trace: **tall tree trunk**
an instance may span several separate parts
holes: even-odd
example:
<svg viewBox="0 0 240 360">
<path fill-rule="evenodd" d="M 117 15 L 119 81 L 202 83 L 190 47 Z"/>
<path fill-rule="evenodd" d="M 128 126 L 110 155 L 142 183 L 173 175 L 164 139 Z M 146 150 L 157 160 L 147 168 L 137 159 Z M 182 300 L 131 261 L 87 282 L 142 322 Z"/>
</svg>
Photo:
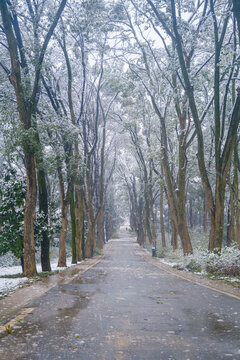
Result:
<svg viewBox="0 0 240 360">
<path fill-rule="evenodd" d="M 183 129 L 182 129 L 179 141 L 179 158 L 178 181 L 177 203 L 178 207 L 178 213 L 176 214 L 178 219 L 177 223 L 177 227 L 178 233 L 180 237 L 184 255 L 193 253 L 192 247 L 190 238 L 187 225 L 186 216 L 185 200 L 186 172 L 187 162 L 183 143 L 184 139 L 182 137 L 183 132 L 185 129 L 185 125 Z"/>
<path fill-rule="evenodd" d="M 229 202 L 227 214 L 227 246 L 231 246 L 232 240 L 232 222 L 230 206 L 230 200 Z"/>
<path fill-rule="evenodd" d="M 206 194 L 204 192 L 203 207 L 203 226 L 204 234 L 208 233 L 207 232 L 207 217 L 208 213 L 207 208 L 206 198 Z"/>
<path fill-rule="evenodd" d="M 132 231 L 137 232 L 137 210 L 136 197 L 134 194 L 134 183 L 130 184 L 128 183 L 127 179 L 125 179 L 128 190 L 129 195 L 130 209 L 130 227 Z"/>
<path fill-rule="evenodd" d="M 74 188 L 74 186 L 72 186 L 70 198 L 70 211 L 71 219 L 72 237 L 72 264 L 76 264 L 77 262 L 76 242 L 76 224 L 75 207 Z"/>
<path fill-rule="evenodd" d="M 99 249 L 103 249 L 104 241 L 104 210 L 105 209 L 101 208 L 98 215 L 97 224 L 97 235 L 98 233 L 97 240 L 97 246 Z"/>
<path fill-rule="evenodd" d="M 75 191 L 75 195 L 76 199 L 75 204 L 76 227 L 76 247 L 77 261 L 81 261 L 82 259 L 82 245 L 84 234 L 84 202 L 83 198 L 82 189 L 79 188 L 80 184 L 80 182 L 78 182 Z"/>
<path fill-rule="evenodd" d="M 67 235 L 68 217 L 68 211 L 70 199 L 70 195 L 72 184 L 72 182 L 68 183 L 66 194 L 65 194 L 63 177 L 61 165 L 59 165 L 58 168 L 59 190 L 60 194 L 61 208 L 61 217 L 62 215 L 61 224 L 61 229 L 59 241 L 59 255 L 58 266 L 61 267 L 65 267 L 66 265 L 66 239 Z"/>
<path fill-rule="evenodd" d="M 180 142 L 179 147 L 179 159 L 178 180 L 178 184 L 177 199 L 176 197 L 173 184 L 173 181 L 169 165 L 167 150 L 167 139 L 166 130 L 164 122 L 162 122 L 162 130 L 163 128 L 162 141 L 163 166 L 166 184 L 167 190 L 167 194 L 171 216 L 172 228 L 173 230 L 173 222 L 174 224 L 174 228 L 180 236 L 182 246 L 184 254 L 192 253 L 192 248 L 191 241 L 189 235 L 186 221 L 185 206 L 185 181 L 186 173 L 185 154 Z"/>
<path fill-rule="evenodd" d="M 131 187 L 129 191 L 130 197 L 130 198 L 132 205 L 132 213 L 133 229 L 136 234 L 138 230 L 138 222 L 137 215 L 138 211 L 137 207 L 137 200 L 136 185 L 136 181 L 135 177 L 133 177 L 132 182 L 132 190 Z"/>
<path fill-rule="evenodd" d="M 143 203 L 143 199 L 144 198 L 140 197 L 138 207 L 138 219 L 137 230 L 138 228 L 137 235 L 137 242 L 142 246 L 145 242 L 145 236 L 144 219 L 144 214 Z"/>
<path fill-rule="evenodd" d="M 59 254 L 58 267 L 66 267 L 66 239 L 67 235 L 68 217 L 68 208 L 69 204 L 64 201 L 64 203 L 62 207 L 62 211 L 61 228 L 60 236 L 59 241 Z"/>
<path fill-rule="evenodd" d="M 34 150 L 30 145 L 26 144 L 24 146 L 24 154 L 26 171 L 27 183 L 27 193 L 25 205 L 24 216 L 25 221 L 24 222 L 24 276 L 34 276 L 37 274 L 36 265 L 35 255 L 34 232 L 34 224 L 35 212 L 37 197 L 36 171 L 35 167 L 35 163 Z"/>
<path fill-rule="evenodd" d="M 85 255 L 88 259 L 89 258 L 93 256 L 93 253 L 96 247 L 96 228 L 95 230 L 96 225 L 93 206 L 92 199 L 91 175 L 90 156 L 88 153 L 87 159 L 86 174 L 85 197 L 85 201 L 86 213 L 88 224 L 88 232 L 85 247 Z"/>
<path fill-rule="evenodd" d="M 44 221 L 43 225 L 44 229 L 41 233 L 42 234 L 41 249 L 41 261 L 42 271 L 51 271 L 50 258 L 50 244 L 49 233 L 47 228 L 48 224 L 48 199 L 46 181 L 45 177 L 45 173 L 43 169 L 39 169 L 38 172 L 38 180 L 39 202 L 39 212 L 44 214 Z"/>
<path fill-rule="evenodd" d="M 151 226 L 151 222 L 150 205 L 149 199 L 148 184 L 146 177 L 145 175 L 144 189 L 145 201 L 145 217 L 146 231 L 149 242 L 152 243 L 153 237 Z"/>
<path fill-rule="evenodd" d="M 239 0 L 235 0 L 231 1 L 233 2 L 233 9 L 234 17 L 236 18 L 237 24 L 237 29 L 239 40 L 239 44 L 240 42 L 240 4 Z"/>
<path fill-rule="evenodd" d="M 226 180 L 222 179 L 220 175 L 218 173 L 216 181 L 215 198 L 215 207 L 213 215 L 210 217 L 212 217 L 211 221 L 212 221 L 210 233 L 209 244 L 209 250 L 213 250 L 215 248 L 221 249 L 222 245 L 223 232 L 224 228 L 224 202 L 225 194 Z"/>
<path fill-rule="evenodd" d="M 162 247 L 165 248 L 166 246 L 165 230 L 164 217 L 163 209 L 164 191 L 164 186 L 165 185 L 161 184 L 160 191 L 160 221 L 161 233 Z"/>
<path fill-rule="evenodd" d="M 37 173 L 38 186 L 39 206 L 39 212 L 44 214 L 44 220 L 43 225 L 44 231 L 43 229 L 41 233 L 42 237 L 41 246 L 41 261 L 42 271 L 51 271 L 50 258 L 50 243 L 48 227 L 48 193 L 45 173 L 43 161 L 43 155 L 41 150 L 39 150 L 36 157 Z M 37 142 L 40 148 L 40 140 L 37 132 Z"/>
<path fill-rule="evenodd" d="M 147 232 L 146 217 L 146 209 L 144 205 L 143 210 L 143 229 L 144 235 L 143 240 L 143 244 L 145 244 L 147 239 Z"/>
<path fill-rule="evenodd" d="M 229 213 L 228 226 L 230 226 L 231 231 L 230 232 L 231 236 L 230 242 L 230 243 L 235 242 L 236 242 L 236 235 L 235 220 L 234 203 L 234 197 L 233 186 L 235 186 L 231 184 L 231 179 L 229 174 L 229 178 L 228 183 L 230 196 L 229 203 Z M 229 244 L 229 241 L 228 242 Z"/>
<path fill-rule="evenodd" d="M 189 203 L 189 223 L 191 230 L 193 227 L 193 214 L 192 199 L 190 194 Z"/>
<path fill-rule="evenodd" d="M 83 228 L 82 243 L 82 255 L 84 259 L 85 257 L 85 237 L 86 229 L 85 222 L 86 216 L 85 218 L 85 214 L 83 211 Z"/>
<path fill-rule="evenodd" d="M 111 239 L 111 238 L 113 234 L 113 220 L 112 215 L 110 212 L 108 216 L 107 229 L 106 227 L 107 233 L 107 240 Z"/>
<path fill-rule="evenodd" d="M 22 273 L 24 273 L 24 258 L 22 255 L 20 258 L 22 270 Z"/>
<path fill-rule="evenodd" d="M 155 243 L 157 241 L 157 237 L 155 221 L 154 210 L 153 192 L 152 187 L 152 175 L 151 164 L 150 167 L 150 179 L 148 185 L 149 200 L 149 204 L 150 210 L 149 208 L 150 217 L 151 229 L 152 239 Z"/>
<path fill-rule="evenodd" d="M 171 236 L 171 242 L 173 249 L 173 251 L 177 250 L 178 248 L 177 234 L 177 230 L 175 226 L 175 224 L 171 219 L 171 227 L 172 231 Z"/>
<path fill-rule="evenodd" d="M 92 217 L 90 216 L 88 219 L 88 232 L 85 247 L 85 256 L 86 258 L 90 258 L 93 256 L 95 248 L 96 248 L 96 232 L 95 228 L 94 221 L 92 221 Z"/>
<path fill-rule="evenodd" d="M 238 170 L 238 165 L 239 161 L 238 148 L 237 139 L 235 140 L 234 155 L 234 178 L 233 182 L 234 194 L 234 214 L 235 224 L 236 240 L 240 248 L 240 228 L 239 209 L 239 189 Z"/>
</svg>

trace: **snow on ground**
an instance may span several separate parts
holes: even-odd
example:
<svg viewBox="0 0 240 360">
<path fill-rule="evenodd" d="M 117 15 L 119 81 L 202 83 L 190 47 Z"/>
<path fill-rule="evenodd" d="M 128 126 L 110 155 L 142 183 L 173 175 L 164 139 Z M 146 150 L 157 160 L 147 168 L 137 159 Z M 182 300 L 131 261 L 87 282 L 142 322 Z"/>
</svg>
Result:
<svg viewBox="0 0 240 360">
<path fill-rule="evenodd" d="M 218 280 L 224 280 L 229 282 L 236 283 L 236 282 L 239 283 L 240 281 L 240 279 L 235 277 L 226 277 L 228 276 L 223 277 L 219 276 L 220 277 L 217 277 Z M 209 276 L 210 280 L 212 277 L 212 279 L 216 279 L 217 278 L 214 276 Z"/>
<path fill-rule="evenodd" d="M 29 279 L 25 277 L 9 278 L 4 278 L 1 276 L 6 276 L 13 275 L 22 274 L 22 270 L 21 266 L 7 266 L 5 267 L 0 267 L 0 298 L 7 295 L 10 292 L 17 289 L 17 288 L 21 287 L 26 283 L 30 283 L 34 280 Z M 51 263 L 51 267 L 52 271 L 58 270 L 60 271 L 64 269 L 57 266 L 58 264 L 58 259 L 54 259 Z M 73 266 L 73 264 L 71 264 L 71 257 L 67 257 L 67 267 Z M 37 264 L 37 271 L 41 273 L 41 264 Z"/>
<path fill-rule="evenodd" d="M 22 287 L 22 285 L 28 281 L 28 278 L 24 277 L 25 278 L 16 278 L 12 279 L 6 278 L 0 278 L 0 298 L 6 295 L 7 295 L 7 293 L 16 289 L 20 287 Z"/>
<path fill-rule="evenodd" d="M 167 247 L 163 249 L 161 243 L 160 236 L 157 240 L 157 256 L 162 263 L 179 269 L 193 272 L 199 275 L 202 275 L 234 283 L 240 283 L 240 250 L 236 243 L 229 247 L 225 246 L 224 245 L 220 253 L 217 249 L 212 252 L 208 251 L 208 241 L 207 236 L 196 230 L 197 231 L 191 233 L 191 239 L 193 247 L 193 254 L 191 255 L 184 256 L 179 243 L 179 249 L 173 251 L 170 242 L 170 237 L 167 235 Z M 146 242 L 145 246 L 149 253 L 151 253 L 151 243 Z"/>
<path fill-rule="evenodd" d="M 159 260 L 166 265 L 173 267 L 178 265 L 177 262 L 172 262 L 162 259 Z"/>
</svg>

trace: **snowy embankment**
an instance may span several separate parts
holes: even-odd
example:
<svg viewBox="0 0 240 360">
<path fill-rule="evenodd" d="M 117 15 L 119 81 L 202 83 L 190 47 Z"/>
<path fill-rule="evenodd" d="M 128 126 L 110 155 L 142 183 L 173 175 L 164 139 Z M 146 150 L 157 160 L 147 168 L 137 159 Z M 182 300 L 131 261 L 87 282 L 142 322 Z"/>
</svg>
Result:
<svg viewBox="0 0 240 360">
<path fill-rule="evenodd" d="M 161 262 L 180 270 L 184 270 L 193 272 L 199 275 L 204 275 L 214 279 L 224 280 L 230 282 L 239 287 L 240 287 L 240 250 L 237 244 L 229 247 L 223 247 L 221 251 L 208 251 L 207 246 L 208 244 L 206 238 L 204 239 L 200 232 L 199 234 L 192 233 L 193 255 L 184 256 L 181 248 L 173 251 L 168 238 L 167 241 L 167 248 L 162 248 L 160 238 L 157 239 L 157 256 Z M 146 243 L 147 250 L 151 253 L 151 244 Z"/>
<path fill-rule="evenodd" d="M 240 250 L 236 245 L 231 247 L 224 247 L 221 252 L 211 252 L 205 249 L 199 247 L 194 249 L 193 255 L 183 256 L 182 251 L 178 250 L 174 252 L 171 250 L 165 250 L 163 253 L 159 254 L 161 258 L 160 259 L 163 263 L 171 266 L 176 268 L 180 270 L 184 270 L 193 272 L 200 275 L 205 275 L 211 278 L 216 279 L 223 280 L 234 283 L 239 283 L 240 287 Z"/>
<path fill-rule="evenodd" d="M 15 266 L 17 265 L 13 266 L 0 266 L 0 298 L 6 296 L 8 293 L 21 287 L 25 284 L 27 283 L 31 284 L 30 283 L 36 280 L 30 279 L 25 277 L 21 277 L 22 271 L 22 270 L 21 266 Z M 51 262 L 51 267 L 52 271 L 60 270 L 62 270 L 66 268 L 61 268 L 57 266 L 59 260 L 55 259 Z M 68 267 L 72 266 L 71 261 L 71 257 L 70 257 L 68 258 L 67 259 L 67 267 Z M 37 264 L 37 270 L 40 274 L 41 270 L 41 264 Z M 12 278 L 8 278 L 8 276 L 13 276 L 16 275 L 16 277 Z M 17 277 L 18 273 L 20 277 Z"/>
</svg>

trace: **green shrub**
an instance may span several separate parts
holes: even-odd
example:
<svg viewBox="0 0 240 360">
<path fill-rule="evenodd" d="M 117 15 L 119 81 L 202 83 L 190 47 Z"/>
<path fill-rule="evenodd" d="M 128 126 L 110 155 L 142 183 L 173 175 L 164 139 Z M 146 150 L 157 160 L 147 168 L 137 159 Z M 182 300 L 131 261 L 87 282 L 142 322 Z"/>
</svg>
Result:
<svg viewBox="0 0 240 360">
<path fill-rule="evenodd" d="M 195 259 L 191 259 L 189 263 L 186 266 L 187 269 L 192 272 L 201 272 L 202 270 L 201 266 Z"/>
<path fill-rule="evenodd" d="M 157 257 L 160 258 L 165 258 L 167 252 L 166 248 L 162 248 L 159 250 L 157 250 Z"/>
<path fill-rule="evenodd" d="M 95 248 L 94 251 L 94 255 L 103 255 L 103 251 L 100 249 L 99 248 Z"/>
</svg>

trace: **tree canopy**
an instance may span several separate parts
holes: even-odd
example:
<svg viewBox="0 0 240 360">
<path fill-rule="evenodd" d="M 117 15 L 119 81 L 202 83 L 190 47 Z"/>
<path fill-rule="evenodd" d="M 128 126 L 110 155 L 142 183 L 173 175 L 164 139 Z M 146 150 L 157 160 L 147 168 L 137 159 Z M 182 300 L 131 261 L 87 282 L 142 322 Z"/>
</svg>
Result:
<svg viewBox="0 0 240 360">
<path fill-rule="evenodd" d="M 5 249 L 12 249 L 12 233 L 16 243 L 23 244 L 23 253 L 16 247 L 16 254 L 24 257 L 24 271 L 27 276 L 36 274 L 34 234 L 38 233 L 34 220 L 36 212 L 42 215 L 43 223 L 41 233 L 41 260 L 44 271 L 51 270 L 49 255 L 53 204 L 61 213 L 61 230 L 59 236 L 59 266 L 66 266 L 66 252 L 67 230 L 71 229 L 73 262 L 92 256 L 112 235 L 118 226 L 129 221 L 129 226 L 137 235 L 138 242 L 142 245 L 148 241 L 154 244 L 157 237 L 161 238 L 162 246 L 166 247 L 166 234 L 170 234 L 173 250 L 180 246 L 186 256 L 194 251 L 190 231 L 194 227 L 199 227 L 204 237 L 207 233 L 209 250 L 236 243 L 240 246 L 239 198 L 239 132 L 240 110 L 239 71 L 240 22 L 238 1 L 217 2 L 212 0 L 128 0 L 105 1 L 43 0 L 1 0 L 0 5 L 1 14 L 0 31 L 0 109 L 1 145 L 0 164 L 7 163 L 13 172 L 7 181 L 1 164 L 1 237 L 0 244 L 8 244 Z M 26 178 L 26 200 L 18 200 L 18 187 L 10 195 L 8 188 L 20 175 Z M 3 215 L 5 206 L 15 212 L 16 224 L 23 221 L 24 233 L 23 243 L 17 238 L 22 225 L 13 227 Z M 3 235 L 6 228 L 14 231 L 9 235 Z M 16 213 L 24 205 L 24 215 Z"/>
</svg>

